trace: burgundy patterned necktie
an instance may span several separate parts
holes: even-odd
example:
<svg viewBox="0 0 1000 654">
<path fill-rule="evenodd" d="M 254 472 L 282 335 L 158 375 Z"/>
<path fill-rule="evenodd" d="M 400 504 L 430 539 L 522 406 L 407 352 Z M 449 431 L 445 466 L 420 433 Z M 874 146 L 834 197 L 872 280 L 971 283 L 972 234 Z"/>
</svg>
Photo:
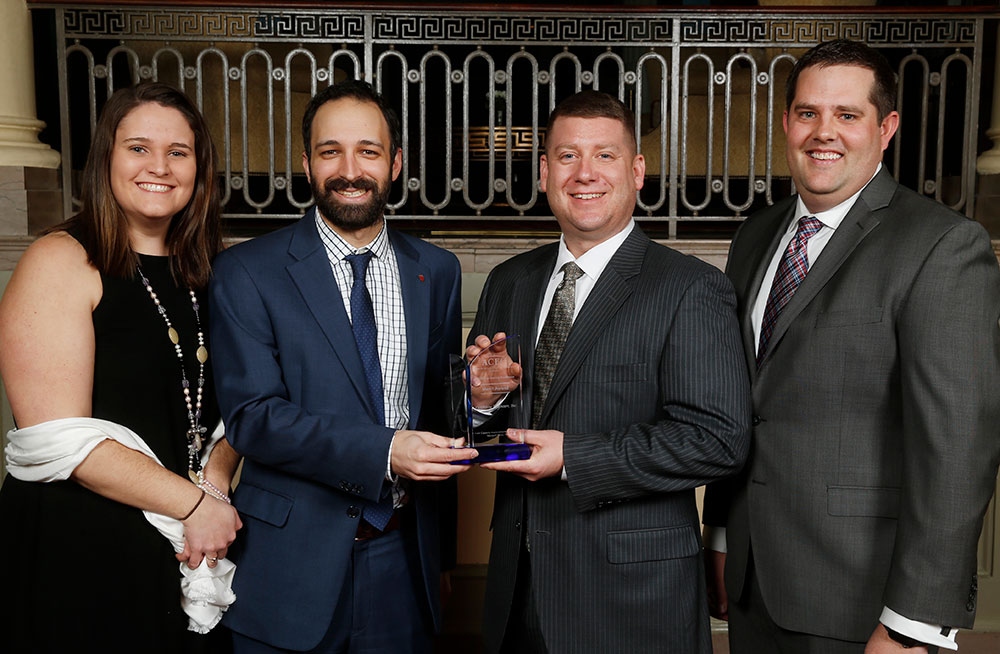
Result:
<svg viewBox="0 0 1000 654">
<path fill-rule="evenodd" d="M 548 314 L 541 330 L 534 357 L 535 370 L 534 374 L 535 384 L 532 418 L 532 428 L 538 428 L 539 419 L 557 366 L 567 338 L 572 326 L 575 308 L 575 282 L 584 273 L 575 262 L 568 262 L 562 266 L 563 278 L 555 290 Z"/>
<path fill-rule="evenodd" d="M 775 275 L 765 307 L 760 332 L 756 361 L 758 368 L 765 355 L 768 342 L 778 317 L 808 272 L 809 264 L 807 253 L 808 240 L 817 233 L 823 226 L 819 220 L 812 216 L 805 216 L 799 220 L 796 232 L 783 256 Z"/>
</svg>

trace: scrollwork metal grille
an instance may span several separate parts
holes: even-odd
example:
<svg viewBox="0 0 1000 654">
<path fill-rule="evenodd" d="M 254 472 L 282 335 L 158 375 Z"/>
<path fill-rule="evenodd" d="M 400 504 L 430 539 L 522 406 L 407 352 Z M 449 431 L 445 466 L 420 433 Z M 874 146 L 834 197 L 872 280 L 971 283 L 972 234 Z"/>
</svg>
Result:
<svg viewBox="0 0 1000 654">
<path fill-rule="evenodd" d="M 436 221 L 544 220 L 551 216 L 536 183 L 547 115 L 557 100 L 581 88 L 596 88 L 618 95 L 636 112 L 639 146 L 647 160 L 647 180 L 637 202 L 639 219 L 663 222 L 670 237 L 684 236 L 683 224 L 737 220 L 790 191 L 781 144 L 784 79 L 796 56 L 819 41 L 841 37 L 859 39 L 881 49 L 899 69 L 902 128 L 886 160 L 899 180 L 972 216 L 975 148 L 983 49 L 983 15 L 825 14 L 652 11 L 645 13 L 409 11 L 397 10 L 78 7 L 56 6 L 63 161 L 81 161 L 71 150 L 86 149 L 101 104 L 116 87 L 153 78 L 183 87 L 205 111 L 221 154 L 227 217 L 292 218 L 311 204 L 300 161 L 299 123 L 306 100 L 321 86 L 346 77 L 368 79 L 400 106 L 404 135 L 404 167 L 390 198 L 390 210 L 399 217 Z M 73 166 L 64 166 L 65 213 L 73 211 L 75 191 Z"/>
</svg>

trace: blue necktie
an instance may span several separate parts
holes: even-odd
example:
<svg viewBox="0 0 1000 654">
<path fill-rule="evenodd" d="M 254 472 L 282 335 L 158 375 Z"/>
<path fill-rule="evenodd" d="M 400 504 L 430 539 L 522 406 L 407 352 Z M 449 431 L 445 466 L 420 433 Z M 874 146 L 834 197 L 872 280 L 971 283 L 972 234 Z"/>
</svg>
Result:
<svg viewBox="0 0 1000 654">
<path fill-rule="evenodd" d="M 352 267 L 354 280 L 352 285 L 350 301 L 352 317 L 352 328 L 363 366 L 370 396 L 375 409 L 375 414 L 379 424 L 385 425 L 383 402 L 383 390 L 381 369 L 377 344 L 377 330 L 371 298 L 366 287 L 366 271 L 373 254 L 370 250 L 359 254 L 348 255 L 346 259 Z M 377 529 L 383 530 L 393 514 L 393 502 L 391 493 L 383 487 L 383 495 L 378 503 L 367 506 L 363 513 L 364 519 Z"/>
</svg>

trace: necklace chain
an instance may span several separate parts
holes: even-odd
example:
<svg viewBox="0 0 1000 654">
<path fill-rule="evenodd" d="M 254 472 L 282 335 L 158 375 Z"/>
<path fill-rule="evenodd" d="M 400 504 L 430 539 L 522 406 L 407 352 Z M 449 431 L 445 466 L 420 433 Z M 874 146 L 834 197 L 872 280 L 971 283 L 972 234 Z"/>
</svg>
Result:
<svg viewBox="0 0 1000 654">
<path fill-rule="evenodd" d="M 181 367 L 181 386 L 190 427 L 187 431 L 186 436 L 188 447 L 188 460 L 189 476 L 195 484 L 202 480 L 200 454 L 203 436 L 207 430 L 201 425 L 202 403 L 205 381 L 204 369 L 208 354 L 201 325 L 198 300 L 193 289 L 188 289 L 197 327 L 197 336 L 198 346 L 195 354 L 200 366 L 196 382 L 195 397 L 192 403 L 190 383 L 187 377 L 184 362 L 184 356 L 178 332 L 173 326 L 165 308 L 161 303 L 150 282 L 143 272 L 141 265 L 137 265 L 137 271 L 142 283 L 167 326 L 167 336 L 172 344 Z"/>
</svg>

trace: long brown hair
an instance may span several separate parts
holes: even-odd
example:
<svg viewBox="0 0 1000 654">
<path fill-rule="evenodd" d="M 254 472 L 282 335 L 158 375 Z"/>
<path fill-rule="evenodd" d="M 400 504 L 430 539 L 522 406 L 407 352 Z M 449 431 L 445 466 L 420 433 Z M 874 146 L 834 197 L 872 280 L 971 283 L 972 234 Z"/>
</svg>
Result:
<svg viewBox="0 0 1000 654">
<path fill-rule="evenodd" d="M 70 230 L 82 243 L 92 264 L 103 274 L 128 278 L 135 274 L 138 258 L 130 243 L 125 215 L 113 194 L 110 177 L 111 161 L 118 125 L 131 111 L 144 104 L 151 103 L 178 110 L 185 118 L 194 134 L 197 175 L 191 198 L 183 210 L 172 218 L 166 237 L 167 250 L 171 255 L 171 272 L 177 282 L 193 288 L 205 287 L 211 275 L 211 261 L 221 248 L 220 190 L 216 174 L 217 155 L 205 121 L 195 105 L 180 91 L 161 83 L 143 83 L 136 86 L 118 90 L 107 101 L 98 121 L 82 178 L 82 210 L 71 219 L 47 231 Z"/>
</svg>

